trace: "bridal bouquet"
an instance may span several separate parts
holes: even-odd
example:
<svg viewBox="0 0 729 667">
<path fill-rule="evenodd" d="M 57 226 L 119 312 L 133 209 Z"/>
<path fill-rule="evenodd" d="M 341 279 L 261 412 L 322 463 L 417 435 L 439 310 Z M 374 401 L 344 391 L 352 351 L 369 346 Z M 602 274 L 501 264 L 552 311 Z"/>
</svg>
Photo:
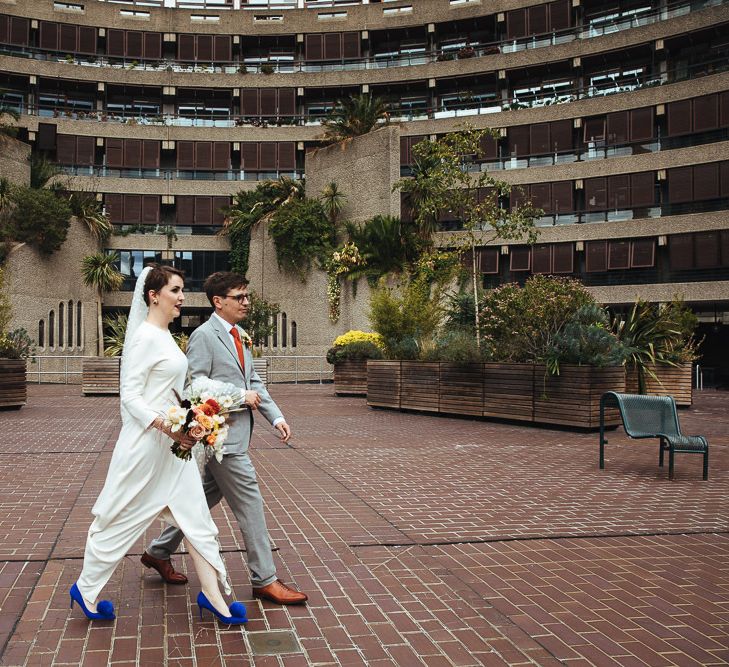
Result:
<svg viewBox="0 0 729 667">
<path fill-rule="evenodd" d="M 225 422 L 227 415 L 239 409 L 244 402 L 244 391 L 232 384 L 201 377 L 194 380 L 181 396 L 175 392 L 179 404 L 170 407 L 164 417 L 165 423 L 172 432 L 182 431 L 203 444 L 205 449 L 209 448 L 220 463 L 224 452 L 223 444 L 228 434 L 228 427 Z M 175 443 L 170 447 L 173 454 L 184 461 L 192 458 L 191 451 L 181 449 L 179 443 Z"/>
</svg>

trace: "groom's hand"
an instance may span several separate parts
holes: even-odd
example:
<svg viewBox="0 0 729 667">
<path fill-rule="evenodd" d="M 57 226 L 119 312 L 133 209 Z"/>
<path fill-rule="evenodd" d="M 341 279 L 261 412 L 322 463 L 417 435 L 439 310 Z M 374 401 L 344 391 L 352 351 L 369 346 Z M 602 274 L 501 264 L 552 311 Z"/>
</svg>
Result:
<svg viewBox="0 0 729 667">
<path fill-rule="evenodd" d="M 249 406 L 252 410 L 256 410 L 260 404 L 261 399 L 257 391 L 250 390 L 245 391 L 245 404 Z"/>
<path fill-rule="evenodd" d="M 279 434 L 279 437 L 282 442 L 287 443 L 291 436 L 291 430 L 289 426 L 285 421 L 280 421 L 275 427 Z"/>
</svg>

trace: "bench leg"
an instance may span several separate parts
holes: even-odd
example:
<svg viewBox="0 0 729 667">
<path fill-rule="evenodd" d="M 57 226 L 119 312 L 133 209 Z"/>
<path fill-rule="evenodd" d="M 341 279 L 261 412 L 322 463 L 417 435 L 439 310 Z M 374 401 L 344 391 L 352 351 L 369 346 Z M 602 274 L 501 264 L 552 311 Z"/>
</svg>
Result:
<svg viewBox="0 0 729 667">
<path fill-rule="evenodd" d="M 659 443 L 659 467 L 663 467 L 664 463 L 664 450 L 665 446 L 663 438 L 660 438 Z"/>
<path fill-rule="evenodd" d="M 703 458 L 703 480 L 708 480 L 709 455 L 708 446 L 704 453 Z"/>
<path fill-rule="evenodd" d="M 673 448 L 669 447 L 669 473 L 668 475 L 670 481 L 674 478 L 674 456 L 675 452 L 674 452 Z"/>
</svg>

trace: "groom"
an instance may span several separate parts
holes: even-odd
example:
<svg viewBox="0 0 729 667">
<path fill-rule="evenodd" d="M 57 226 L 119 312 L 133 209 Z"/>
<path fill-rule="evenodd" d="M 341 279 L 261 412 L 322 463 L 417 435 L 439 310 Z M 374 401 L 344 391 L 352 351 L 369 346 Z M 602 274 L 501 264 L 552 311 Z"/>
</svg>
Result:
<svg viewBox="0 0 729 667">
<path fill-rule="evenodd" d="M 282 442 L 288 442 L 291 436 L 290 428 L 253 367 L 250 339 L 237 324 L 248 316 L 250 308 L 248 281 L 241 275 L 230 272 L 217 272 L 208 277 L 203 287 L 214 311 L 210 319 L 193 332 L 188 342 L 187 353 L 191 378 L 204 377 L 231 383 L 245 389 L 245 403 L 249 409 L 228 416 L 229 433 L 225 443 L 226 454 L 220 463 L 213 457 L 207 465 L 203 483 L 208 505 L 211 509 L 224 497 L 239 523 L 245 545 L 254 597 L 266 599 L 284 605 L 305 603 L 307 595 L 291 588 L 277 578 L 264 513 L 263 503 L 254 468 L 248 453 L 253 424 L 253 410 L 258 410 L 276 429 Z M 167 583 L 182 584 L 187 582 L 186 576 L 174 570 L 170 557 L 178 548 L 183 535 L 177 528 L 169 526 L 148 547 L 141 560 L 146 567 L 155 568 Z"/>
</svg>

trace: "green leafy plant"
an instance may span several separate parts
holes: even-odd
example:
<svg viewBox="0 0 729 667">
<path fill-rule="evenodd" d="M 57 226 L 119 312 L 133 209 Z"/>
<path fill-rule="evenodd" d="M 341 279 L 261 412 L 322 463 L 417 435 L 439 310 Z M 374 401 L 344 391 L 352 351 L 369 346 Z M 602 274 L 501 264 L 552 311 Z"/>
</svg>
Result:
<svg viewBox="0 0 729 667">
<path fill-rule="evenodd" d="M 34 356 L 36 351 L 35 344 L 24 328 L 19 328 L 0 335 L 0 358 L 9 359 L 26 359 Z"/>
<path fill-rule="evenodd" d="M 658 380 L 652 366 L 656 364 L 676 365 L 696 358 L 697 345 L 693 336 L 696 320 L 680 300 L 676 300 L 664 308 L 649 303 L 638 299 L 626 316 L 616 316 L 613 321 L 613 330 L 625 349 L 626 365 L 637 373 L 638 390 L 641 394 L 646 392 L 646 376 Z"/>
<path fill-rule="evenodd" d="M 353 268 L 347 275 L 352 281 L 365 276 L 373 286 L 379 278 L 389 273 L 402 273 L 419 257 L 421 245 L 412 224 L 405 223 L 398 217 L 378 215 L 361 224 L 346 222 L 345 228 L 350 241 L 357 247 L 364 261 L 363 265 Z"/>
<path fill-rule="evenodd" d="M 272 335 L 275 328 L 276 317 L 280 311 L 280 307 L 278 303 L 272 302 L 267 300 L 251 290 L 250 295 L 251 299 L 249 312 L 248 316 L 243 324 L 247 332 L 251 337 L 255 345 L 262 346 L 266 343 L 268 337 Z"/>
<path fill-rule="evenodd" d="M 365 261 L 355 243 L 349 242 L 332 254 L 325 264 L 327 275 L 327 297 L 330 321 L 334 322 L 338 321 L 340 315 L 341 283 L 341 278 L 357 268 L 365 265 Z"/>
<path fill-rule="evenodd" d="M 625 357 L 625 349 L 616 335 L 611 331 L 609 315 L 605 309 L 594 303 L 589 303 L 579 308 L 570 318 L 561 330 L 556 333 L 545 356 L 548 371 L 552 374 L 559 374 L 559 366 L 563 363 L 601 367 L 622 365 Z"/>
<path fill-rule="evenodd" d="M 337 219 L 343 208 L 346 201 L 346 197 L 337 186 L 336 182 L 332 181 L 326 185 L 321 194 L 320 199 L 324 209 L 331 222 L 336 225 Z"/>
<path fill-rule="evenodd" d="M 81 271 L 84 284 L 97 290 L 97 320 L 98 342 L 98 354 L 103 357 L 104 351 L 104 341 L 102 311 L 103 292 L 114 291 L 120 288 L 123 282 L 123 275 L 115 268 L 120 258 L 117 253 L 100 253 L 83 257 Z"/>
<path fill-rule="evenodd" d="M 333 365 L 345 361 L 359 361 L 369 359 L 382 359 L 384 355 L 381 347 L 370 341 L 364 340 L 356 340 L 344 345 L 336 345 L 328 349 L 326 356 L 327 362 Z"/>
<path fill-rule="evenodd" d="M 274 66 L 270 63 L 263 63 L 260 67 L 260 72 L 265 75 L 269 75 L 274 73 L 276 71 L 275 70 Z"/>
<path fill-rule="evenodd" d="M 69 198 L 69 203 L 72 213 L 79 221 L 83 223 L 94 238 L 100 243 L 106 239 L 112 234 L 113 228 L 108 216 L 104 213 L 102 205 L 96 198 L 94 194 L 89 192 L 73 192 Z"/>
<path fill-rule="evenodd" d="M 478 347 L 471 325 L 468 329 L 464 328 L 447 330 L 443 330 L 435 340 L 434 347 L 426 351 L 422 360 L 431 361 L 437 361 L 464 364 L 477 363 L 483 360 L 482 350 Z"/>
<path fill-rule="evenodd" d="M 330 115 L 322 121 L 325 128 L 324 140 L 329 143 L 335 143 L 368 133 L 380 124 L 385 124 L 389 122 L 387 103 L 380 98 L 376 98 L 369 94 L 361 94 L 338 100 Z"/>
<path fill-rule="evenodd" d="M 538 236 L 535 222 L 542 212 L 529 203 L 510 209 L 500 208 L 499 197 L 508 195 L 512 187 L 507 182 L 497 180 L 485 171 L 469 169 L 484 157 L 483 140 L 496 135 L 496 131 L 467 128 L 461 131 L 450 133 L 435 141 L 423 140 L 411 148 L 416 162 L 411 177 L 399 179 L 392 188 L 404 193 L 409 201 L 420 236 L 424 243 L 431 244 L 440 213 L 444 211 L 457 212 L 464 231 L 452 236 L 453 242 L 462 252 L 469 251 L 471 259 L 471 278 L 475 304 L 474 323 L 477 344 L 480 344 L 478 289 L 479 275 L 476 264 L 476 246 L 486 244 L 498 238 L 504 240 L 521 240 L 532 244 Z"/>
<path fill-rule="evenodd" d="M 528 279 L 523 288 L 516 284 L 503 285 L 484 294 L 479 321 L 482 342 L 491 359 L 504 362 L 545 362 L 555 338 L 578 310 L 586 305 L 594 303 L 594 299 L 579 281 L 572 279 L 537 275 Z"/>
<path fill-rule="evenodd" d="M 320 266 L 324 266 L 335 244 L 335 228 L 327 216 L 320 201 L 313 199 L 293 200 L 277 209 L 271 216 L 267 229 L 274 241 L 278 263 L 281 268 L 298 276 L 304 282 L 311 267 L 312 259 L 318 260 Z"/>
<path fill-rule="evenodd" d="M 112 315 L 108 315 L 103 318 L 104 334 L 104 356 L 111 357 L 121 356 L 123 349 L 124 341 L 128 320 L 127 314 L 122 313 Z"/>
<path fill-rule="evenodd" d="M 433 295 L 428 284 L 423 279 L 415 279 L 396 290 L 381 284 L 371 292 L 369 307 L 369 319 L 375 332 L 379 333 L 382 337 L 386 357 L 393 359 L 417 359 L 423 351 L 432 345 L 432 340 L 442 321 L 443 311 L 441 293 L 437 290 Z"/>
<path fill-rule="evenodd" d="M 8 198 L 9 203 L 3 208 L 0 224 L 0 237 L 21 243 L 27 243 L 42 253 L 48 256 L 60 248 L 67 236 L 71 214 L 71 209 L 66 198 L 58 196 L 50 190 L 16 186 L 11 188 Z"/>
</svg>

